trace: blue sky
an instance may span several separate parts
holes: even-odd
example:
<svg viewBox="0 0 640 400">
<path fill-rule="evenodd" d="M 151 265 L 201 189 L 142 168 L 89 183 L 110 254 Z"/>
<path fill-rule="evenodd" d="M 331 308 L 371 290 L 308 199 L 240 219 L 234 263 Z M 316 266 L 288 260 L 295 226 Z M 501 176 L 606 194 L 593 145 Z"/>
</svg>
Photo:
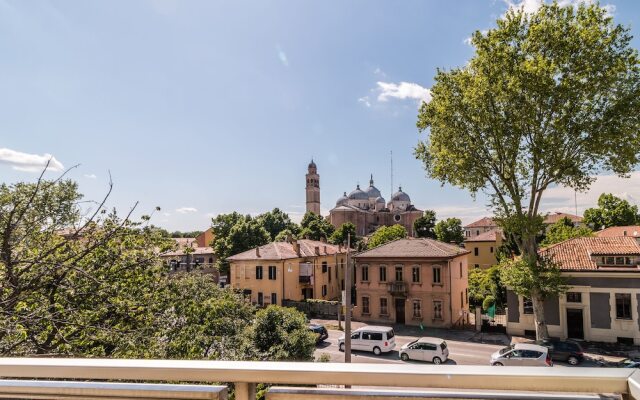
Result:
<svg viewBox="0 0 640 400">
<path fill-rule="evenodd" d="M 47 154 L 55 157 L 54 170 L 82 164 L 70 173 L 88 199 L 99 199 L 107 189 L 109 170 L 115 184 L 110 204 L 124 212 L 138 200 L 141 212 L 150 212 L 155 205 L 162 207 L 152 222 L 169 229 L 205 229 L 214 214 L 234 211 L 256 214 L 279 206 L 298 220 L 304 210 L 304 175 L 311 156 L 316 160 L 321 178 L 322 210 L 327 212 L 343 192 L 368 183 L 370 172 L 387 200 L 390 192 L 389 153 L 394 154 L 394 191 L 400 183 L 418 208 L 435 209 L 440 217 L 459 216 L 466 222 L 488 214 L 483 196 L 474 201 L 468 193 L 425 178 L 421 165 L 411 154 L 420 137 L 415 126 L 418 101 L 426 99 L 436 69 L 463 65 L 474 51 L 464 40 L 475 30 L 491 28 L 510 3 L 499 0 L 419 1 L 188 1 L 168 0 L 72 1 L 0 1 L 0 176 L 4 182 L 36 179 L 35 171 Z M 634 173 L 631 183 L 603 176 L 589 193 L 578 195 L 579 212 L 592 205 L 601 191 L 613 189 L 635 203 L 640 199 L 640 176 Z M 640 2 L 612 0 L 608 2 L 617 22 L 632 26 L 632 34 L 639 35 Z M 573 192 L 557 188 L 550 190 L 545 209 L 573 211 Z M 521 5 L 535 8 L 536 0 L 525 0 Z"/>
</svg>

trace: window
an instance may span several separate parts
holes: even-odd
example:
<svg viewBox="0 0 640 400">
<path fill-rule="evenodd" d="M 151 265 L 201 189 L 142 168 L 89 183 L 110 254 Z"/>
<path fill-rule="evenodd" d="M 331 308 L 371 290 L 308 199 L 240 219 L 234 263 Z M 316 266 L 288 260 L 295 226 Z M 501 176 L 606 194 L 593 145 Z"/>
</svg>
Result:
<svg viewBox="0 0 640 400">
<path fill-rule="evenodd" d="M 416 318 L 420 318 L 422 317 L 421 308 L 421 300 L 413 300 L 413 317 Z"/>
<path fill-rule="evenodd" d="M 331 271 L 331 267 L 328 267 L 328 282 L 331 283 L 332 279 Z"/>
<path fill-rule="evenodd" d="M 479 264 L 474 264 L 474 268 L 478 269 L 480 267 Z"/>
<path fill-rule="evenodd" d="M 434 300 L 433 303 L 433 318 L 442 320 L 443 319 L 442 312 L 442 301 L 438 300 Z"/>
<path fill-rule="evenodd" d="M 368 275 L 369 269 L 367 265 L 363 265 L 361 269 L 361 281 L 365 282 L 370 280 Z"/>
<path fill-rule="evenodd" d="M 606 257 L 606 264 L 609 265 L 614 265 L 614 262 L 615 258 L 613 257 Z"/>
<path fill-rule="evenodd" d="M 362 314 L 368 314 L 370 313 L 369 304 L 369 297 L 362 297 Z"/>
<path fill-rule="evenodd" d="M 386 266 L 380 266 L 379 269 L 379 281 L 382 282 L 386 282 L 387 278 L 386 277 L 386 273 L 387 271 Z"/>
<path fill-rule="evenodd" d="M 277 294 L 275 293 L 271 293 L 271 304 L 277 304 Z"/>
<path fill-rule="evenodd" d="M 264 302 L 263 301 L 263 294 L 262 292 L 258 292 L 257 303 L 259 306 L 263 306 Z"/>
<path fill-rule="evenodd" d="M 412 269 L 412 281 L 415 283 L 419 283 L 420 281 L 420 267 L 418 266 L 414 266 Z"/>
<path fill-rule="evenodd" d="M 387 298 L 383 298 L 385 297 L 381 298 L 380 299 L 380 315 L 388 315 L 388 303 Z"/>
<path fill-rule="evenodd" d="M 338 268 L 336 264 L 335 271 L 335 278 L 338 279 Z M 340 261 L 340 265 L 342 268 L 342 261 Z"/>
<path fill-rule="evenodd" d="M 480 231 L 478 230 L 476 230 L 476 235 L 479 235 L 480 233 Z"/>
<path fill-rule="evenodd" d="M 531 299 L 524 297 L 523 300 L 523 313 L 526 314 L 533 314 L 533 304 Z"/>
<path fill-rule="evenodd" d="M 436 284 L 441 284 L 441 268 L 439 267 L 433 267 L 433 283 Z"/>
<path fill-rule="evenodd" d="M 463 292 L 460 292 L 460 304 L 463 305 L 464 305 L 463 296 Z"/>
<path fill-rule="evenodd" d="M 459 267 L 459 278 L 462 279 L 463 275 L 463 267 L 462 262 L 460 262 Z"/>
<path fill-rule="evenodd" d="M 465 303 L 468 304 L 468 288 L 466 288 L 465 291 Z"/>
<path fill-rule="evenodd" d="M 581 293 L 579 292 L 567 292 L 566 295 L 566 301 L 572 303 L 581 303 Z"/>
<path fill-rule="evenodd" d="M 263 267 L 261 266 L 256 266 L 256 270 L 255 271 L 257 280 L 260 279 L 260 280 L 263 279 Z"/>
<path fill-rule="evenodd" d="M 620 294 L 615 294 L 616 302 L 616 318 L 619 319 L 628 319 L 628 320 L 632 319 L 631 308 L 631 294 Z"/>
<path fill-rule="evenodd" d="M 491 245 L 490 249 L 490 253 L 493 253 L 494 251 L 494 249 Z"/>
<path fill-rule="evenodd" d="M 322 295 L 323 297 L 327 295 L 327 285 L 322 285 Z"/>
<path fill-rule="evenodd" d="M 328 266 L 326 261 L 323 261 L 322 264 L 322 273 L 327 273 L 328 269 Z"/>
<path fill-rule="evenodd" d="M 403 281 L 403 267 L 401 266 L 396 266 L 395 269 L 395 279 L 398 283 L 399 282 Z"/>
<path fill-rule="evenodd" d="M 269 275 L 269 280 L 276 280 L 276 266 L 269 266 L 269 271 L 268 269 Z"/>
<path fill-rule="evenodd" d="M 341 290 L 345 290 L 345 288 L 344 279 L 341 279 Z"/>
<path fill-rule="evenodd" d="M 479 254 L 479 249 L 480 248 L 476 247 L 474 249 L 474 256 L 478 256 Z"/>
</svg>

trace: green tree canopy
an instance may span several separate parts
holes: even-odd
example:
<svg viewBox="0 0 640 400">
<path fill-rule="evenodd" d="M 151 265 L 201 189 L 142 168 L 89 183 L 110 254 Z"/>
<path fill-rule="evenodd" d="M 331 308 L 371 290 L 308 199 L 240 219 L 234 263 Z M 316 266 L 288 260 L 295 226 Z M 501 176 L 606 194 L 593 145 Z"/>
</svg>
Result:
<svg viewBox="0 0 640 400">
<path fill-rule="evenodd" d="M 483 192 L 488 195 L 500 225 L 515 236 L 523 260 L 508 270 L 519 276 L 528 275 L 530 279 L 516 280 L 528 284 L 518 286 L 520 293 L 532 299 L 538 339 L 549 337 L 542 307 L 544 298 L 558 293 L 561 288 L 555 275 L 548 273 L 544 263 L 538 263 L 536 235 L 543 228 L 538 206 L 549 185 L 560 185 L 577 190 L 587 190 L 597 173 L 608 170 L 624 177 L 638 164 L 640 152 L 640 71 L 637 51 L 630 46 L 631 36 L 628 28 L 613 23 L 613 19 L 597 4 L 562 7 L 558 3 L 543 4 L 535 14 L 511 10 L 498 21 L 496 27 L 485 32 L 475 31 L 471 40 L 476 52 L 464 67 L 437 71 L 431 101 L 421 105 L 417 126 L 422 131 L 429 130 L 429 137 L 416 146 L 415 155 L 422 160 L 430 177 L 476 193 Z"/>
<path fill-rule="evenodd" d="M 301 222 L 301 230 L 299 234 L 299 238 L 307 238 L 313 240 L 319 240 L 323 239 L 327 240 L 334 232 L 335 228 L 323 217 L 312 212 L 307 212 L 304 216 Z"/>
<path fill-rule="evenodd" d="M 404 226 L 396 224 L 392 226 L 382 226 L 377 229 L 371 236 L 367 244 L 369 249 L 371 249 L 391 241 L 408 237 L 407 236 L 407 232 Z"/>
<path fill-rule="evenodd" d="M 569 218 L 564 217 L 555 223 L 549 226 L 546 230 L 545 236 L 540 245 L 544 247 L 567 240 L 572 238 L 593 236 L 593 231 L 587 227 L 575 227 Z"/>
<path fill-rule="evenodd" d="M 354 224 L 347 222 L 338 227 L 334 232 L 329 239 L 329 242 L 333 244 L 347 244 L 348 234 L 350 237 L 351 247 L 356 247 L 359 239 L 356 235 L 356 228 Z"/>
<path fill-rule="evenodd" d="M 483 306 L 484 299 L 491 297 L 498 306 L 502 306 L 506 301 L 506 289 L 501 280 L 500 275 L 500 267 L 498 264 L 487 269 L 475 268 L 469 270 L 468 277 L 469 300 L 470 299 L 470 304 Z"/>
<path fill-rule="evenodd" d="M 265 228 L 265 230 L 269 233 L 271 240 L 276 240 L 276 237 L 282 232 L 286 230 L 294 234 L 294 235 L 298 233 L 300 229 L 298 225 L 292 222 L 288 214 L 282 211 L 278 208 L 274 208 L 272 211 L 261 214 L 255 219 Z"/>
<path fill-rule="evenodd" d="M 434 230 L 437 239 L 443 242 L 448 243 L 454 243 L 461 244 L 464 240 L 464 233 L 461 220 L 457 218 L 447 218 L 446 220 L 442 220 L 437 223 Z"/>
<path fill-rule="evenodd" d="M 425 210 L 423 215 L 414 221 L 413 227 L 417 237 L 431 238 L 434 239 L 436 238 L 435 230 L 436 220 L 436 215 L 435 211 L 431 210 Z"/>
<path fill-rule="evenodd" d="M 596 230 L 598 230 L 614 226 L 621 226 L 634 225 L 640 223 L 640 217 L 637 205 L 631 205 L 628 201 L 607 193 L 602 193 L 598 199 L 598 207 L 585 210 L 583 222 L 587 224 Z"/>
</svg>

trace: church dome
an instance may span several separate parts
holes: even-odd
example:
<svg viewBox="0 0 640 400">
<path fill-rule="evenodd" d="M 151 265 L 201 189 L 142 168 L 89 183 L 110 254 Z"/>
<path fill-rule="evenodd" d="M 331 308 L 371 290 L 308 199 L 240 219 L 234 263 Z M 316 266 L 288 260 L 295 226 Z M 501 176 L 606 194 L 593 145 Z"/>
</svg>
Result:
<svg viewBox="0 0 640 400">
<path fill-rule="evenodd" d="M 359 185 L 357 185 L 357 188 L 348 195 L 348 199 L 353 200 L 368 200 L 369 196 L 364 192 L 360 189 Z"/>
<path fill-rule="evenodd" d="M 317 168 L 315 162 L 312 160 L 314 159 L 312 159 L 308 166 L 308 168 Z"/>
<path fill-rule="evenodd" d="M 370 199 L 375 199 L 379 197 L 381 197 L 381 193 L 374 185 L 373 178 L 371 174 L 370 185 L 370 186 L 363 191 L 368 195 L 369 200 Z"/>
<path fill-rule="evenodd" d="M 385 201 L 383 197 L 380 196 L 375 199 L 375 203 L 378 203 L 385 204 Z"/>
<path fill-rule="evenodd" d="M 398 191 L 394 194 L 393 195 L 391 200 L 394 201 L 409 202 L 410 204 L 410 197 L 406 193 L 402 191 L 401 186 Z"/>
<path fill-rule="evenodd" d="M 336 206 L 346 205 L 349 199 L 346 194 L 346 192 L 344 192 L 343 196 L 338 199 L 336 203 Z"/>
</svg>

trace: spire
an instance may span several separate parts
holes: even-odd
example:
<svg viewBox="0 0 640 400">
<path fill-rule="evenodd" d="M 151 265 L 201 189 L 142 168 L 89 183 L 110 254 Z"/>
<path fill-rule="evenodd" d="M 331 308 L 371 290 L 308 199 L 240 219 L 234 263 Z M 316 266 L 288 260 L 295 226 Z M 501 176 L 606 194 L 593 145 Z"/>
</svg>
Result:
<svg viewBox="0 0 640 400">
<path fill-rule="evenodd" d="M 370 182 L 370 186 L 374 186 L 373 175 L 371 174 L 370 180 L 369 184 Z"/>
</svg>

